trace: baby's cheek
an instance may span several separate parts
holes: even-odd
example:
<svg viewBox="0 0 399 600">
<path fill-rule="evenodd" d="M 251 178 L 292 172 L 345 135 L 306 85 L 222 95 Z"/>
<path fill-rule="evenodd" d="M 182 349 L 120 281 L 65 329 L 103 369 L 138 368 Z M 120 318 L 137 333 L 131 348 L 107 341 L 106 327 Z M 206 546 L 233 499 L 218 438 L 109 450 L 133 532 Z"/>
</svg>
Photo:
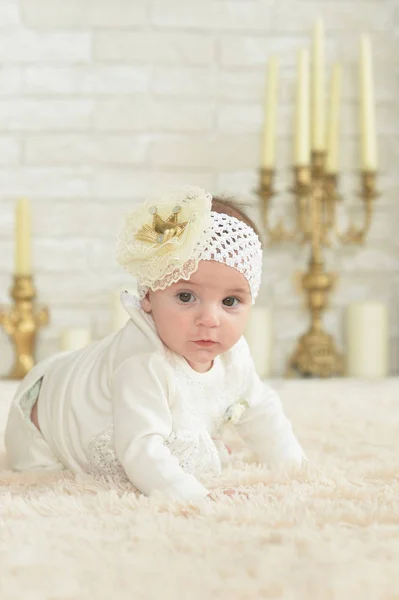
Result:
<svg viewBox="0 0 399 600">
<path fill-rule="evenodd" d="M 182 330 L 187 330 L 192 329 L 195 324 L 194 325 L 194 320 L 192 316 L 188 313 L 187 314 L 181 315 L 176 319 L 177 323 L 176 323 L 178 327 Z"/>
<path fill-rule="evenodd" d="M 235 345 L 239 340 L 245 331 L 241 328 L 235 328 L 231 327 L 228 332 L 228 336 L 227 340 L 230 346 L 231 347 Z"/>
</svg>

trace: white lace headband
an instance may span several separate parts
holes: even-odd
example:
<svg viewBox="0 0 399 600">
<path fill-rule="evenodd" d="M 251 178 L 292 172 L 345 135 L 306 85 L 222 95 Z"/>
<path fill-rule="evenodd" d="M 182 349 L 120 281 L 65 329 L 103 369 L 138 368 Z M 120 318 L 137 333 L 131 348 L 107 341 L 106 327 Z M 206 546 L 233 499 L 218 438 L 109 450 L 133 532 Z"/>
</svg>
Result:
<svg viewBox="0 0 399 600">
<path fill-rule="evenodd" d="M 253 229 L 237 218 L 221 213 L 211 211 L 212 196 L 199 188 L 186 186 L 165 190 L 147 201 L 126 218 L 125 225 L 118 238 L 117 249 L 117 260 L 120 265 L 137 278 L 140 298 L 143 298 L 149 289 L 155 290 L 162 289 L 182 279 L 188 280 L 197 269 L 200 260 L 214 260 L 234 268 L 245 276 L 248 282 L 253 303 L 259 291 L 262 267 L 262 253 L 260 241 Z"/>
</svg>

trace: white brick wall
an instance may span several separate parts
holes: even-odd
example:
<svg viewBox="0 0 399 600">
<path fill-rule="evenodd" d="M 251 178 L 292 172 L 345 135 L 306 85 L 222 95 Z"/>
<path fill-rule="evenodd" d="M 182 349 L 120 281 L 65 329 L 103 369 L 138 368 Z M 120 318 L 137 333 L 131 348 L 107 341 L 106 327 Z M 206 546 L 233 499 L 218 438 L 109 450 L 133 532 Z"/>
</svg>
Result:
<svg viewBox="0 0 399 600">
<path fill-rule="evenodd" d="M 372 298 L 389 303 L 391 313 L 391 372 L 399 372 L 399 239 L 396 232 L 399 215 L 397 163 L 399 159 L 398 60 L 399 0 L 161 0 L 1 0 L 0 5 L 0 302 L 7 302 L 13 267 L 13 214 L 16 197 L 23 194 L 32 198 L 34 263 L 39 300 L 51 306 L 52 323 L 40 333 L 37 356 L 41 359 L 56 349 L 60 330 L 68 326 L 90 326 L 95 339 L 107 334 L 111 326 L 110 302 L 115 290 L 130 281 L 114 262 L 114 237 L 126 211 L 159 183 L 193 183 L 217 193 L 231 193 L 247 201 L 259 222 L 260 216 L 255 194 L 263 114 L 266 57 L 277 52 L 281 66 L 280 104 L 278 114 L 278 168 L 273 216 L 288 210 L 290 203 L 293 104 L 297 49 L 309 44 L 311 25 L 319 14 L 325 18 L 327 33 L 326 57 L 329 66 L 338 59 L 344 66 L 340 187 L 345 199 L 339 211 L 341 225 L 348 221 L 348 210 L 361 222 L 361 206 L 358 199 L 358 108 L 357 75 L 358 40 L 363 30 L 371 33 L 374 49 L 380 162 L 379 192 L 373 226 L 365 248 L 341 248 L 325 253 L 327 267 L 341 274 L 324 321 L 342 347 L 344 343 L 343 329 L 345 308 L 349 302 Z M 274 372 L 280 375 L 297 338 L 308 326 L 304 299 L 294 289 L 294 274 L 307 266 L 307 250 L 284 247 L 267 249 L 260 302 L 272 305 L 275 313 Z M 8 371 L 12 358 L 11 346 L 0 331 L 0 375 Z"/>
</svg>

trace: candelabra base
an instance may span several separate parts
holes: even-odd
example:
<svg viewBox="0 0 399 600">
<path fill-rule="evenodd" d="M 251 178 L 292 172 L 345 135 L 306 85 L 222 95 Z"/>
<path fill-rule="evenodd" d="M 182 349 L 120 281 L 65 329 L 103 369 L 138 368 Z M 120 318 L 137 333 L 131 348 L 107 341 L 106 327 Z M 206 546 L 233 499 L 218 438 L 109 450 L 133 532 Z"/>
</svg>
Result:
<svg viewBox="0 0 399 600">
<path fill-rule="evenodd" d="M 323 331 L 317 331 L 311 330 L 300 337 L 296 348 L 288 363 L 287 377 L 293 377 L 297 376 L 326 378 L 327 377 L 343 375 L 344 371 L 344 362 L 342 357 L 336 348 L 334 340 L 330 335 Z"/>
<path fill-rule="evenodd" d="M 49 322 L 49 312 L 47 307 L 36 308 L 35 301 L 36 293 L 32 277 L 28 275 L 16 275 L 11 289 L 11 296 L 14 302 L 10 309 L 0 307 L 0 326 L 2 326 L 12 342 L 15 350 L 15 360 L 14 364 L 6 378 L 16 380 L 22 379 L 28 373 L 35 363 L 34 354 L 37 330 Z"/>
</svg>

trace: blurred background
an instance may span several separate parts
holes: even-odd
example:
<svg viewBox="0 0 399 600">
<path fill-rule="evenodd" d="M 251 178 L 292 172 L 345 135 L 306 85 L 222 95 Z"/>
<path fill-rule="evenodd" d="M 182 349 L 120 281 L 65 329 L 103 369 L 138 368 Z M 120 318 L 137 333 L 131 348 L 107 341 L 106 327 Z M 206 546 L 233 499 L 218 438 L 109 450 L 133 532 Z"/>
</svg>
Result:
<svg viewBox="0 0 399 600">
<path fill-rule="evenodd" d="M 0 303 L 10 304 L 9 292 L 14 266 L 14 226 L 16 201 L 21 195 L 30 198 L 32 217 L 32 265 L 39 302 L 49 305 L 51 322 L 39 332 L 37 356 L 40 360 L 58 349 L 60 334 L 65 328 L 88 327 L 94 340 L 112 332 L 116 295 L 121 287 L 129 288 L 131 281 L 115 262 L 115 237 L 125 214 L 160 184 L 193 184 L 216 194 L 230 194 L 249 205 L 252 216 L 263 226 L 257 193 L 265 104 L 266 65 L 272 55 L 280 57 L 277 117 L 276 190 L 270 217 L 289 212 L 292 201 L 292 146 L 298 50 L 310 46 L 313 23 L 318 16 L 325 20 L 326 90 L 332 64 L 338 60 L 342 66 L 342 84 L 339 155 L 340 224 L 345 225 L 350 214 L 362 221 L 362 206 L 357 194 L 360 190 L 359 93 L 359 45 L 361 33 L 369 33 L 373 50 L 379 164 L 377 178 L 378 193 L 372 226 L 364 247 L 333 247 L 324 252 L 326 267 L 340 275 L 323 322 L 341 349 L 345 349 L 344 320 L 348 304 L 369 299 L 385 304 L 389 312 L 389 373 L 399 373 L 399 194 L 399 106 L 399 2 L 395 0 L 168 0 L 0 0 Z M 286 244 L 265 249 L 263 286 L 257 303 L 272 310 L 272 375 L 281 376 L 299 335 L 307 329 L 309 318 L 304 297 L 296 292 L 294 273 L 305 270 L 310 249 Z M 6 374 L 12 362 L 12 347 L 5 333 L 0 330 L 0 375 Z"/>
</svg>

